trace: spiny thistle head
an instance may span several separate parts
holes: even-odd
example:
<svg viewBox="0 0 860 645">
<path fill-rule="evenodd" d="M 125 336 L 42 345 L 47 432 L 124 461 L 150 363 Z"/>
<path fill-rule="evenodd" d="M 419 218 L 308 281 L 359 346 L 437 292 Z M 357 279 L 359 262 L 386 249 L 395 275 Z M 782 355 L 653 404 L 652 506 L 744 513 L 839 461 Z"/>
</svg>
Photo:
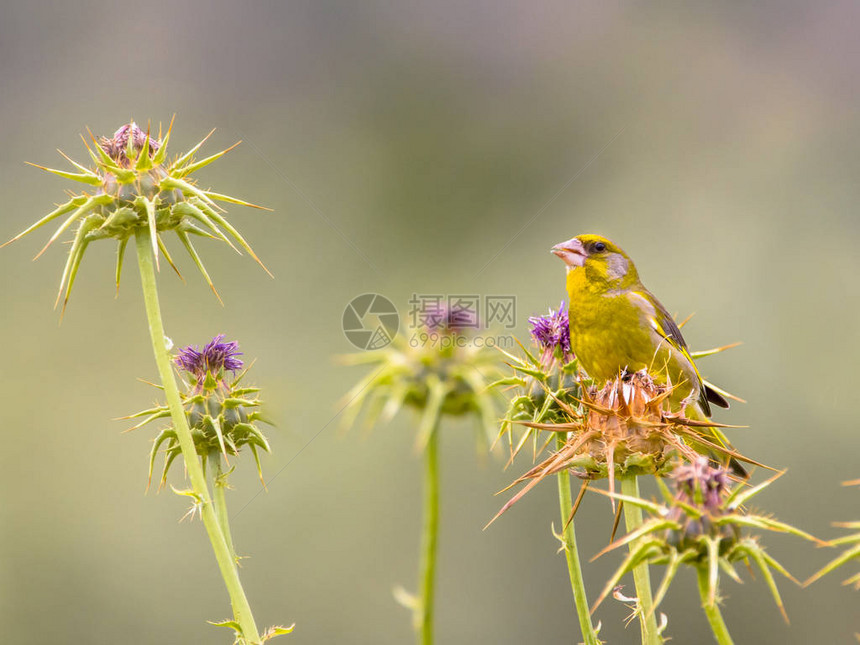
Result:
<svg viewBox="0 0 860 645">
<path fill-rule="evenodd" d="M 706 457 L 698 457 L 691 463 L 683 463 L 677 466 L 671 476 L 674 484 L 675 496 L 668 517 L 677 523 L 680 528 L 667 531 L 667 540 L 681 550 L 697 543 L 702 536 L 709 536 L 718 541 L 721 552 L 728 549 L 739 539 L 739 527 L 731 523 L 721 524 L 720 520 L 727 512 L 725 502 L 729 489 L 728 471 L 724 468 L 712 466 Z"/>
<path fill-rule="evenodd" d="M 675 468 L 671 476 L 676 492 L 677 499 L 689 505 L 695 505 L 712 512 L 720 508 L 730 485 L 727 469 L 713 466 L 706 457 L 698 457 L 691 463 L 684 463 Z"/>
<path fill-rule="evenodd" d="M 706 457 L 699 457 L 691 463 L 678 464 L 673 477 L 674 491 L 657 479 L 665 504 L 611 492 L 606 493 L 617 500 L 640 507 L 652 515 L 641 527 L 606 547 L 595 558 L 624 545 L 635 545 L 609 581 L 595 604 L 595 608 L 608 596 L 624 575 L 643 562 L 666 566 L 664 577 L 654 599 L 654 609 L 662 601 L 680 566 L 684 564 L 698 568 L 707 581 L 707 601 L 710 606 L 717 602 L 719 578 L 721 571 L 739 583 L 741 579 L 733 566 L 738 562 L 756 563 L 780 611 L 786 614 L 771 571 L 776 571 L 791 580 L 797 582 L 759 543 L 758 537 L 745 534 L 750 528 L 790 534 L 821 544 L 820 540 L 801 530 L 765 515 L 749 512 L 743 507 L 748 501 L 775 481 L 783 472 L 754 487 L 741 482 L 730 488 L 727 470 L 712 466 Z"/>
<path fill-rule="evenodd" d="M 716 442 L 710 434 L 718 424 L 695 421 L 670 410 L 669 399 L 671 388 L 655 382 L 645 370 L 631 374 L 622 374 L 600 388 L 593 385 L 581 388 L 581 404 L 569 405 L 556 398 L 562 417 L 542 422 L 519 420 L 515 422 L 535 430 L 567 433 L 564 446 L 515 480 L 511 486 L 528 481 L 527 485 L 504 506 L 499 514 L 505 511 L 544 478 L 567 468 L 582 479 L 591 480 L 607 477 L 613 492 L 616 476 L 666 475 L 674 468 L 676 456 L 693 463 L 703 450 L 722 459 L 735 458 L 757 465 L 762 465 Z"/>
<path fill-rule="evenodd" d="M 347 411 L 342 424 L 347 427 L 353 423 L 361 411 L 365 410 L 364 427 L 369 428 L 381 420 L 390 421 L 404 405 L 417 410 L 421 416 L 416 439 L 416 449 L 423 450 L 443 415 L 456 416 L 475 415 L 481 429 L 491 441 L 495 437 L 497 422 L 495 405 L 487 389 L 492 378 L 498 376 L 495 351 L 471 341 L 476 318 L 441 306 L 409 340 L 398 335 L 386 349 L 363 352 L 343 357 L 342 362 L 353 365 L 367 364 L 372 370 L 345 396 Z"/>
<path fill-rule="evenodd" d="M 223 202 L 262 208 L 236 198 L 199 188 L 190 177 L 194 172 L 217 160 L 237 145 L 202 159 L 196 160 L 194 156 L 212 132 L 190 150 L 172 160 L 167 160 L 167 149 L 173 122 L 163 138 L 144 131 L 132 121 L 118 129 L 113 136 L 96 139 L 91 134 L 92 146 L 83 140 L 94 165 L 87 167 L 60 153 L 79 173 L 35 166 L 61 177 L 91 186 L 91 190 L 72 195 L 70 199 L 8 242 L 12 242 L 61 217 L 65 218 L 36 258 L 71 227 L 77 227 L 61 279 L 57 303 L 62 299 L 64 310 L 69 299 L 79 267 L 89 244 L 97 240 L 112 239 L 118 242 L 116 281 L 118 290 L 126 245 L 132 236 L 145 236 L 158 264 L 159 254 L 179 273 L 164 243 L 163 233 L 174 232 L 209 286 L 218 295 L 191 240 L 191 236 L 206 237 L 224 242 L 237 251 L 243 249 L 260 262 L 244 238 L 225 218 L 223 209 L 215 202 Z"/>
<path fill-rule="evenodd" d="M 243 446 L 249 446 L 260 474 L 261 468 L 257 448 L 270 452 L 269 443 L 258 426 L 258 422 L 269 423 L 259 411 L 258 388 L 239 384 L 247 372 L 247 368 L 236 376 L 235 372 L 243 368 L 243 362 L 237 358 L 241 353 L 237 342 L 223 342 L 224 335 L 218 335 L 205 345 L 202 351 L 190 346 L 180 349 L 173 361 L 179 367 L 186 386 L 181 395 L 197 453 L 202 458 L 204 465 L 209 457 L 220 454 L 228 461 L 230 456 L 237 456 Z M 182 452 L 175 429 L 172 425 L 162 429 L 156 438 L 150 456 L 150 479 L 158 452 L 164 445 L 165 459 L 161 482 L 165 482 L 171 464 Z M 164 405 L 139 412 L 124 418 L 144 418 L 132 430 L 156 420 L 170 417 L 169 407 Z"/>
</svg>

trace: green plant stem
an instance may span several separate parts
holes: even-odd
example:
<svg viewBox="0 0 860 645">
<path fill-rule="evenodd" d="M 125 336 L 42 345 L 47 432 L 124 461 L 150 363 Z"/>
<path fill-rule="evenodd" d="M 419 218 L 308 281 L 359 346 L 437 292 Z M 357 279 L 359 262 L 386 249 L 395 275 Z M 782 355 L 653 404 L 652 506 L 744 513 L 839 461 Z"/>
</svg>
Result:
<svg viewBox="0 0 860 645">
<path fill-rule="evenodd" d="M 708 571 L 707 567 L 697 567 L 698 586 L 702 602 L 702 606 L 712 629 L 716 642 L 720 645 L 734 645 L 716 600 L 711 606 L 709 602 L 709 588 Z"/>
<path fill-rule="evenodd" d="M 600 645 L 599 640 L 592 624 L 577 546 L 573 520 L 567 523 L 572 511 L 572 500 L 569 471 L 565 469 L 557 473 L 561 519 L 563 529 L 562 538 L 575 605 L 585 645 Z M 561 449 L 565 444 L 563 434 L 559 433 L 557 437 L 557 448 Z"/>
<path fill-rule="evenodd" d="M 420 566 L 421 596 L 419 608 L 421 613 L 418 625 L 417 642 L 421 645 L 431 645 L 433 641 L 434 590 L 439 520 L 439 482 L 438 459 L 439 428 L 438 423 L 430 435 L 424 454 L 425 465 L 423 515 L 423 528 L 421 546 L 421 562 Z"/>
<path fill-rule="evenodd" d="M 215 454 L 213 458 L 215 465 L 213 476 L 213 499 L 215 511 L 222 533 L 234 562 L 238 562 L 229 525 L 229 517 L 227 509 L 225 492 L 227 488 L 227 484 L 223 474 L 220 454 Z"/>
<path fill-rule="evenodd" d="M 654 611 L 649 569 L 647 562 L 642 562 L 635 567 L 633 572 L 638 602 L 642 645 L 661 645 L 662 639 L 658 632 L 656 618 Z M 643 523 L 642 508 L 633 504 L 625 503 L 623 507 L 627 532 L 631 532 L 639 528 Z M 639 498 L 639 489 L 637 476 L 625 475 L 620 478 L 623 495 Z M 630 543 L 630 551 L 636 550 L 639 540 Z"/>
<path fill-rule="evenodd" d="M 148 230 L 141 228 L 136 231 L 136 246 L 143 293 L 154 354 L 174 427 L 183 455 L 186 471 L 199 507 L 201 516 L 208 535 L 220 570 L 229 594 L 236 622 L 240 625 L 245 641 L 250 644 L 260 643 L 260 637 L 247 599 L 238 576 L 238 570 L 218 521 L 202 467 L 195 448 L 171 365 L 161 316 L 153 258 Z"/>
</svg>

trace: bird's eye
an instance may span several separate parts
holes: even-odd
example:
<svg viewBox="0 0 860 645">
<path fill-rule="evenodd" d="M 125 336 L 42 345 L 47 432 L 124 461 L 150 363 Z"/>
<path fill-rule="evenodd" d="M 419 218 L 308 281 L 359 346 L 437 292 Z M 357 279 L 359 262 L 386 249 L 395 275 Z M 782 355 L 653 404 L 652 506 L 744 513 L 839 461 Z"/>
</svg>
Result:
<svg viewBox="0 0 860 645">
<path fill-rule="evenodd" d="M 606 244 L 602 242 L 596 242 L 592 247 L 595 252 L 601 252 L 605 250 L 606 248 Z"/>
</svg>

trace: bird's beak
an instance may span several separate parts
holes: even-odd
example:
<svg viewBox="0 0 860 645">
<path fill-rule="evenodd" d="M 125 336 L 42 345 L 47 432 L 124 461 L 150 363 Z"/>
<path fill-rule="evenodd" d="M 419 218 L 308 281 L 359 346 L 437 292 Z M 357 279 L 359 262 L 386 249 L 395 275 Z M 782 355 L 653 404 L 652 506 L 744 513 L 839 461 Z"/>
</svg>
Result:
<svg viewBox="0 0 860 645">
<path fill-rule="evenodd" d="M 570 268 L 581 267 L 584 263 L 586 255 L 582 242 L 578 238 L 573 238 L 569 240 L 556 245 L 552 247 L 551 252 L 558 257 Z"/>
</svg>

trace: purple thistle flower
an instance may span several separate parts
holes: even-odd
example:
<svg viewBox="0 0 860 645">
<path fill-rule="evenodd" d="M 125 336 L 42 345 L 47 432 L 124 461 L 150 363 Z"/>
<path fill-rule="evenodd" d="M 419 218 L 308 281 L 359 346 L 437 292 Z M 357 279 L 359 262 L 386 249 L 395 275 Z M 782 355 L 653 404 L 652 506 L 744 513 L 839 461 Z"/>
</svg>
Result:
<svg viewBox="0 0 860 645">
<path fill-rule="evenodd" d="M 126 155 L 126 149 L 129 139 L 132 139 L 132 145 L 135 150 L 140 151 L 147 143 L 148 133 L 140 129 L 134 121 L 120 127 L 111 138 L 105 137 L 100 137 L 99 144 L 102 149 L 113 159 L 122 166 L 128 166 L 129 161 Z M 162 145 L 155 138 L 150 136 L 148 153 L 151 155 Z"/>
<path fill-rule="evenodd" d="M 723 498 L 729 484 L 728 474 L 725 468 L 711 466 L 707 457 L 701 456 L 692 463 L 687 463 L 677 466 L 672 474 L 679 499 L 685 503 L 703 508 L 709 512 L 715 512 L 722 507 Z"/>
<path fill-rule="evenodd" d="M 225 334 L 219 334 L 203 347 L 202 351 L 198 350 L 196 346 L 188 346 L 179 350 L 174 360 L 180 368 L 192 374 L 199 379 L 203 377 L 208 373 L 217 374 L 223 370 L 229 370 L 234 372 L 242 368 L 244 364 L 242 360 L 238 358 L 243 353 L 238 351 L 239 347 L 238 342 L 234 341 L 228 342 L 221 342 Z"/>
<path fill-rule="evenodd" d="M 573 359 L 570 342 L 569 321 L 568 313 L 563 300 L 556 312 L 549 308 L 549 315 L 530 317 L 528 320 L 532 328 L 529 332 L 543 350 L 545 361 L 557 354 L 558 349 L 561 359 L 566 363 Z"/>
<path fill-rule="evenodd" d="M 716 520 L 730 512 L 725 505 L 729 487 L 728 471 L 724 468 L 711 466 L 707 457 L 700 456 L 694 462 L 679 464 L 672 474 L 676 491 L 675 501 L 666 518 L 681 525 L 679 530 L 668 530 L 666 534 L 669 543 L 683 550 L 698 543 L 699 539 L 703 536 L 725 540 L 727 544 L 735 542 L 741 535 L 737 524 L 720 524 Z M 689 511 L 691 507 L 697 510 L 695 514 Z"/>
</svg>

